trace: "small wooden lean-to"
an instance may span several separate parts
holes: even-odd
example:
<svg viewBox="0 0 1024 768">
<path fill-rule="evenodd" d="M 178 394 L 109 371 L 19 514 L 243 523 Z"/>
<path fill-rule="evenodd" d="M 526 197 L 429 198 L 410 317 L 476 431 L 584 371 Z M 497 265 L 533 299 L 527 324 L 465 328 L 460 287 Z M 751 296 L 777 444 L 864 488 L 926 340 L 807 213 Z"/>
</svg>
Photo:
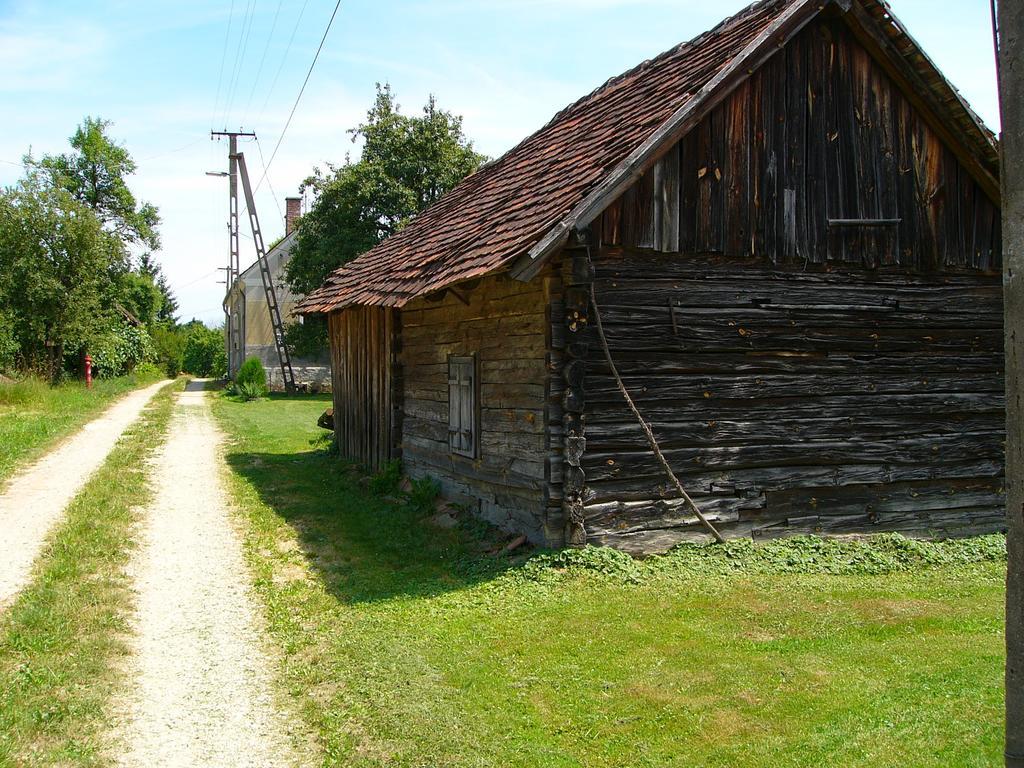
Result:
<svg viewBox="0 0 1024 768">
<path fill-rule="evenodd" d="M 705 33 L 615 78 L 555 116 L 545 127 L 473 175 L 397 234 L 336 272 L 301 304 L 301 311 L 330 315 L 336 434 L 342 454 L 372 466 L 400 457 L 410 474 L 436 476 L 445 491 L 499 525 L 546 544 L 610 544 L 639 554 L 714 535 L 759 538 L 797 533 L 848 533 L 896 530 L 923 535 L 958 535 L 1002 529 L 1003 413 L 998 155 L 995 139 L 880 0 L 764 0 Z"/>
</svg>

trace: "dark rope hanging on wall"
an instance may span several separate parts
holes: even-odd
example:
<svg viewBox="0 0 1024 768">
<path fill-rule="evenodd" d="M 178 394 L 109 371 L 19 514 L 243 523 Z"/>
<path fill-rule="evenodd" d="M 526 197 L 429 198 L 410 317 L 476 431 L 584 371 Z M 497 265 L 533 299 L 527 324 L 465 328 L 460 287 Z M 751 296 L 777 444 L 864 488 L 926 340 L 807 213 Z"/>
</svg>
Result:
<svg viewBox="0 0 1024 768">
<path fill-rule="evenodd" d="M 607 362 L 619 390 L 641 427 L 658 461 L 692 512 L 719 543 L 724 543 L 725 539 L 701 511 L 682 485 L 668 463 L 652 430 L 636 406 L 623 381 L 611 356 L 609 347 L 604 331 L 600 313 L 596 299 L 596 292 L 593 281 L 590 285 L 590 298 L 599 339 Z"/>
</svg>

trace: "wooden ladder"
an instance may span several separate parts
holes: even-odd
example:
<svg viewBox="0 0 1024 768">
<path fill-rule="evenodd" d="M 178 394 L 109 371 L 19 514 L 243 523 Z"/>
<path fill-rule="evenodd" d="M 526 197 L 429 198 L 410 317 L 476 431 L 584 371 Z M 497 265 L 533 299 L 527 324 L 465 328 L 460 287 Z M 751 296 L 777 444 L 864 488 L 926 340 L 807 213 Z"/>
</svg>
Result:
<svg viewBox="0 0 1024 768">
<path fill-rule="evenodd" d="M 237 161 L 255 246 L 267 303 L 269 310 L 274 339 L 286 391 L 292 394 L 296 389 L 294 375 L 284 336 L 284 330 L 272 276 L 266 256 L 266 251 L 260 228 L 249 178 L 243 152 L 233 156 Z"/>
</svg>

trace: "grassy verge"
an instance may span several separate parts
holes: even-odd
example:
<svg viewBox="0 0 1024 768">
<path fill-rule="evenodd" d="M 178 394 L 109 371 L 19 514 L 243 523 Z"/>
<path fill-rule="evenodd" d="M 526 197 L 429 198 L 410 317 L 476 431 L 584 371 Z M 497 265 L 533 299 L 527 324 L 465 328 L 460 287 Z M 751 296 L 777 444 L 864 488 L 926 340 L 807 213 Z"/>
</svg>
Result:
<svg viewBox="0 0 1024 768">
<path fill-rule="evenodd" d="M 132 597 L 124 571 L 132 546 L 138 509 L 149 499 L 146 460 L 157 449 L 166 430 L 172 407 L 172 392 L 181 385 L 170 385 L 159 393 L 137 423 L 130 427 L 95 475 L 69 506 L 65 520 L 53 534 L 38 562 L 33 582 L 0 617 L 0 765 L 35 766 L 88 766 L 106 763 L 100 738 L 106 723 L 105 707 L 117 682 L 115 670 L 119 657 L 125 652 L 124 633 Z"/>
<path fill-rule="evenodd" d="M 138 377 L 133 375 L 114 379 L 96 380 L 92 389 L 87 389 L 83 382 L 71 382 L 54 386 L 35 378 L 9 382 L 0 382 L 0 485 L 21 464 L 42 455 L 54 442 L 70 433 L 96 415 L 116 398 L 137 387 L 157 381 L 156 377 Z"/>
<path fill-rule="evenodd" d="M 280 680 L 319 739 L 324 766 L 988 766 L 1001 761 L 1004 543 L 999 537 L 933 546 L 890 537 L 868 544 L 822 543 L 812 538 L 755 547 L 680 549 L 668 557 L 636 563 L 608 550 L 536 554 L 524 562 L 486 556 L 477 531 L 432 529 L 411 507 L 371 496 L 356 475 L 314 444 L 322 401 L 282 397 L 244 405 L 218 397 L 214 410 L 233 439 L 229 452 L 233 493 L 246 523 L 247 550 L 276 643 L 284 650 Z"/>
</svg>

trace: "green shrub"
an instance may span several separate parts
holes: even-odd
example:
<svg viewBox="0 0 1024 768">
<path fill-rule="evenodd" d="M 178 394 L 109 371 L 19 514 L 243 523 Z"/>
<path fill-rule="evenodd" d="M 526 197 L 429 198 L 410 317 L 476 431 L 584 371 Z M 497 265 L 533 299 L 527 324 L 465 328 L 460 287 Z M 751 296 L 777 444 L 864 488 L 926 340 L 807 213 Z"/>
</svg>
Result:
<svg viewBox="0 0 1024 768">
<path fill-rule="evenodd" d="M 121 324 L 110 329 L 94 340 L 90 346 L 90 352 L 93 363 L 93 375 L 98 378 L 111 378 L 125 375 L 133 371 L 137 365 L 145 361 L 152 361 L 155 357 L 155 352 L 151 337 L 144 328 Z"/>
<path fill-rule="evenodd" d="M 249 383 L 258 384 L 266 389 L 267 379 L 265 369 L 260 359 L 256 357 L 249 357 L 244 361 L 234 379 L 235 383 L 239 385 Z"/>
<path fill-rule="evenodd" d="M 246 401 L 258 399 L 266 396 L 268 392 L 266 373 L 262 363 L 259 358 L 249 357 L 241 365 L 230 388 L 231 393 L 237 395 Z"/>
<path fill-rule="evenodd" d="M 426 476 L 411 480 L 411 486 L 408 496 L 408 505 L 416 512 L 420 514 L 432 513 L 441 491 L 440 483 L 432 477 Z"/>
<path fill-rule="evenodd" d="M 183 350 L 182 368 L 187 372 L 200 377 L 223 377 L 226 373 L 226 353 L 224 335 L 221 330 L 211 329 L 200 323 L 195 323 L 188 329 Z"/>
<path fill-rule="evenodd" d="M 402 475 L 402 466 L 400 460 L 391 460 L 384 465 L 379 472 L 370 479 L 369 486 L 369 490 L 374 494 L 383 496 L 391 494 L 396 492 L 400 486 Z"/>
<path fill-rule="evenodd" d="M 183 361 L 186 338 L 186 333 L 184 329 L 168 326 L 158 325 L 151 331 L 154 347 L 156 364 L 162 368 L 168 377 L 175 378 L 183 369 Z"/>
<path fill-rule="evenodd" d="M 149 361 L 140 364 L 132 371 L 132 375 L 137 381 L 142 382 L 156 381 L 167 378 L 167 374 L 163 368 Z"/>
<path fill-rule="evenodd" d="M 266 385 L 258 382 L 247 381 L 242 383 L 236 382 L 233 386 L 233 393 L 244 401 L 252 401 L 260 399 L 266 396 L 267 392 Z"/>
</svg>

